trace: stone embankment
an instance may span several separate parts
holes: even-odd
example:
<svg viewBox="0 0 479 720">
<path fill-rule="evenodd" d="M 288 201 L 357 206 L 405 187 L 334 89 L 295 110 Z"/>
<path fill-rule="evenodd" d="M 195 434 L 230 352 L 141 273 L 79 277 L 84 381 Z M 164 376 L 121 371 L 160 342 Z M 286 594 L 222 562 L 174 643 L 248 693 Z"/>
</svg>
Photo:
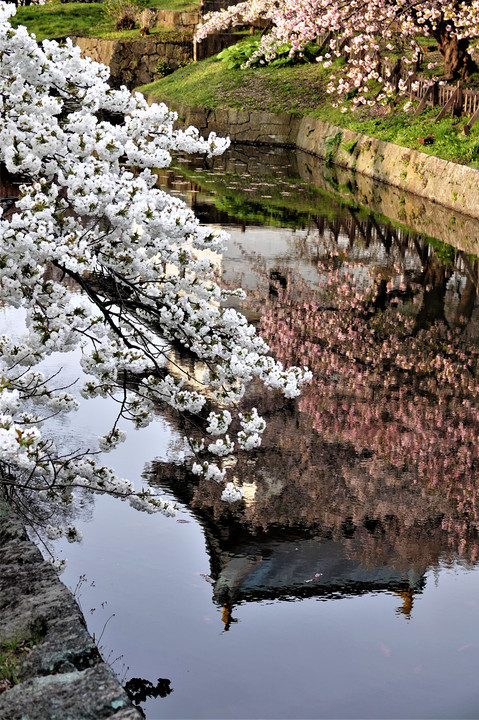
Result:
<svg viewBox="0 0 479 720">
<path fill-rule="evenodd" d="M 0 720 L 95 720 L 102 719 L 123 720 L 139 720 L 142 716 L 132 705 L 111 668 L 104 663 L 94 642 L 88 633 L 82 613 L 72 594 L 61 582 L 53 567 L 44 560 L 36 545 L 29 540 L 22 523 L 3 502 L 0 509 L 0 651 L 14 640 L 21 649 L 15 658 L 18 683 L 0 693 Z M 2 666 L 0 662 L 0 689 L 9 683 L 2 683 Z"/>
<path fill-rule="evenodd" d="M 174 70 L 193 60 L 195 52 L 194 44 L 192 38 L 183 40 L 173 41 L 156 40 L 154 34 L 142 39 L 118 40 L 110 40 L 98 38 L 80 37 L 72 38 L 76 45 L 80 47 L 83 55 L 110 67 L 112 85 L 116 87 L 123 85 L 132 88 L 150 83 L 158 79 L 160 70 L 164 72 L 165 67 Z M 196 56 L 198 60 L 214 55 L 226 47 L 237 42 L 240 36 L 232 33 L 218 33 L 210 36 L 196 47 Z"/>
<path fill-rule="evenodd" d="M 414 150 L 376 139 L 309 117 L 298 118 L 291 115 L 244 111 L 229 108 L 211 109 L 168 102 L 169 106 L 178 113 L 180 126 L 195 125 L 205 137 L 211 130 L 221 135 L 229 135 L 233 142 L 294 147 L 323 159 L 339 167 L 351 170 L 449 208 L 462 215 L 479 218 L 479 171 L 466 165 L 461 165 Z M 149 102 L 162 101 L 161 97 L 148 96 Z"/>
<path fill-rule="evenodd" d="M 133 87 L 149 83 L 158 78 L 157 70 L 160 64 L 164 67 L 175 69 L 192 60 L 193 56 L 193 40 L 188 40 L 173 42 L 158 41 L 152 36 L 144 39 L 126 40 L 108 40 L 97 38 L 78 37 L 73 39 L 76 45 L 80 47 L 83 55 L 110 67 L 112 85 L 116 86 L 125 85 Z"/>
<path fill-rule="evenodd" d="M 110 40 L 92 37 L 80 37 L 72 38 L 76 45 L 80 47 L 83 55 L 110 67 L 112 85 L 116 87 L 123 85 L 132 88 L 150 83 L 159 78 L 166 68 L 172 71 L 194 60 L 200 60 L 216 54 L 226 47 L 236 43 L 243 35 L 231 32 L 219 32 L 210 35 L 198 45 L 193 40 L 194 30 L 201 18 L 201 13 L 164 10 L 157 10 L 154 27 L 176 32 L 177 36 L 185 39 L 171 40 L 155 33 L 138 39 Z"/>
</svg>

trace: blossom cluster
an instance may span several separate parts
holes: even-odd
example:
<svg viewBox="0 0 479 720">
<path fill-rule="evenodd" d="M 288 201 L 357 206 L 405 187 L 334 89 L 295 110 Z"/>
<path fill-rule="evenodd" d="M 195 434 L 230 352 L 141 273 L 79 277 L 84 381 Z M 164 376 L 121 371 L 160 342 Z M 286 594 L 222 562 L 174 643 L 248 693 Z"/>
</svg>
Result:
<svg viewBox="0 0 479 720">
<path fill-rule="evenodd" d="M 176 117 L 164 104 L 149 106 L 142 95 L 108 86 L 109 68 L 83 58 L 69 39 L 62 46 L 50 40 L 39 45 L 23 26 L 14 30 L 9 20 L 15 7 L 0 3 L 0 165 L 23 182 L 13 212 L 0 216 L 0 282 L 2 302 L 26 310 L 27 333 L 18 341 L 0 337 L 0 457 L 10 488 L 22 485 L 49 498 L 71 501 L 75 486 L 127 498 L 139 509 L 171 514 L 173 507 L 147 490 L 138 491 L 88 455 L 62 458 L 52 442 L 41 437 L 41 420 L 50 413 L 74 409 L 76 402 L 66 391 L 34 369 L 48 354 L 82 348 L 82 368 L 89 376 L 82 388 L 83 397 L 111 397 L 119 401 L 118 415 L 141 427 L 152 421 L 156 405 L 166 404 L 185 415 L 201 414 L 208 399 L 232 406 L 244 393 L 246 384 L 255 377 L 294 398 L 309 375 L 300 368 L 287 369 L 268 356 L 268 346 L 239 312 L 222 306 L 228 292 L 217 285 L 215 255 L 224 245 L 225 235 L 202 226 L 185 203 L 157 188 L 154 169 L 168 166 L 173 151 L 211 155 L 222 154 L 230 142 L 213 134 L 204 140 L 195 128 L 174 129 Z M 199 389 L 191 386 L 189 369 L 170 360 L 173 346 L 201 361 L 207 369 Z M 206 421 L 211 435 L 224 434 L 232 418 L 227 409 Z M 116 423 L 98 442 L 102 451 L 112 450 L 125 436 Z M 234 450 L 235 444 L 227 437 L 208 445 L 209 453 L 221 458 Z M 221 481 L 226 471 L 207 461 L 198 466 L 206 477 Z M 27 415 L 27 405 L 38 413 Z M 239 494 L 227 492 L 229 501 Z"/>
<path fill-rule="evenodd" d="M 268 21 L 268 32 L 263 34 L 259 48 L 245 65 L 255 62 L 270 62 L 285 43 L 290 46 L 290 57 L 300 56 L 309 43 L 318 41 L 323 51 L 317 59 L 327 67 L 331 66 L 334 59 L 341 57 L 346 60 L 344 72 L 331 78 L 329 92 L 342 98 L 348 96 L 357 105 L 372 102 L 368 94 L 371 87 L 375 88 L 375 102 L 387 101 L 398 89 L 380 62 L 381 55 L 396 49 L 403 55 L 402 61 L 413 76 L 413 65 L 420 55 L 417 36 L 433 37 L 438 43 L 438 48 L 445 59 L 445 75 L 464 75 L 472 70 L 474 65 L 471 52 L 479 37 L 479 0 L 374 0 L 351 0 L 347 3 L 340 0 L 247 0 L 222 10 L 206 14 L 196 31 L 196 40 L 201 41 L 209 33 L 226 29 L 232 26 L 252 24 L 259 20 Z M 402 78 L 399 90 L 406 91 L 406 82 Z M 406 45 L 411 51 L 405 55 L 403 49 Z"/>
</svg>

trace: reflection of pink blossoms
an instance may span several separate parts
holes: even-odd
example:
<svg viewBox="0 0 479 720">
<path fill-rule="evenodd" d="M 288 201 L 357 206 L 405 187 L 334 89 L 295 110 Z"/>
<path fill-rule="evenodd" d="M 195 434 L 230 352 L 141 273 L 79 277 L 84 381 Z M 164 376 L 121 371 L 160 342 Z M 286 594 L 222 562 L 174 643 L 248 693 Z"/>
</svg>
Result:
<svg viewBox="0 0 479 720">
<path fill-rule="evenodd" d="M 424 486 L 425 492 L 439 489 L 455 502 L 458 513 L 478 523 L 476 481 L 479 465 L 478 348 L 469 347 L 461 340 L 461 330 L 452 330 L 438 322 L 425 329 L 418 329 L 413 309 L 422 303 L 421 290 L 416 287 L 416 303 L 398 304 L 379 311 L 374 307 L 381 281 L 380 275 L 364 290 L 364 276 L 354 267 L 329 270 L 324 264 L 320 269 L 323 279 L 318 296 L 310 303 L 292 302 L 282 307 L 272 307 L 262 318 L 263 333 L 277 356 L 284 362 L 306 363 L 313 370 L 314 380 L 299 402 L 300 409 L 312 416 L 314 426 L 324 440 L 349 444 L 371 465 L 403 471 L 406 477 Z"/>
</svg>

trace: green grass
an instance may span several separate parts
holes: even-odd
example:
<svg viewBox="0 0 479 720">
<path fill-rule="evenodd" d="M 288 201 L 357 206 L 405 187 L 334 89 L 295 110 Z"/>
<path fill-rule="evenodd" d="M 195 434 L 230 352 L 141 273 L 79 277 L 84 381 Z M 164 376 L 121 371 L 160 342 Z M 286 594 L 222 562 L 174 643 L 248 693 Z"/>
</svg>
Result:
<svg viewBox="0 0 479 720">
<path fill-rule="evenodd" d="M 180 11 L 197 11 L 199 8 L 199 0 L 154 0 L 156 1 L 149 6 L 158 9 Z"/>
<path fill-rule="evenodd" d="M 379 107 L 362 109 L 354 113 L 350 108 L 344 113 L 331 105 L 331 98 L 326 92 L 329 72 L 316 63 L 284 67 L 266 67 L 247 69 L 228 68 L 226 63 L 210 58 L 176 71 L 169 76 L 141 88 L 142 92 L 166 102 L 205 106 L 209 108 L 229 107 L 250 111 L 254 110 L 277 113 L 288 112 L 300 117 L 307 115 L 327 121 L 333 124 L 446 159 L 479 167 L 479 121 L 473 128 L 469 138 L 460 131 L 469 118 L 465 116 L 459 119 L 447 117 L 437 124 L 434 119 L 440 108 L 429 108 L 417 118 L 402 109 L 404 102 L 390 108 Z M 419 141 L 426 136 L 434 139 L 431 145 L 424 145 Z M 334 68 L 336 76 L 341 69 L 337 64 Z"/>
<path fill-rule="evenodd" d="M 158 41 L 177 43 L 188 41 L 192 41 L 193 33 L 183 32 L 174 30 L 170 30 L 160 27 L 155 27 L 150 29 L 149 36 Z M 112 29 L 102 30 L 95 33 L 95 37 L 110 40 L 118 40 L 137 39 L 141 38 L 138 27 L 132 30 L 124 30 L 120 31 Z"/>
<path fill-rule="evenodd" d="M 360 119 L 350 115 L 345 118 L 335 116 L 327 118 L 332 122 L 342 125 L 358 132 L 432 155 L 463 164 L 479 167 L 479 127 L 475 125 L 469 138 L 462 133 L 462 127 L 470 117 L 456 118 L 453 122 L 449 116 L 438 122 L 434 122 L 440 108 L 428 108 L 417 118 L 412 117 L 410 113 L 406 113 L 399 110 L 385 117 Z M 426 137 L 432 139 L 432 144 L 424 145 L 420 140 Z"/>
<path fill-rule="evenodd" d="M 41 640 L 41 633 L 37 622 L 37 626 L 32 631 L 31 638 L 22 640 L 17 637 L 7 640 L 0 640 L 0 693 L 6 690 L 10 687 L 18 683 L 18 678 L 17 673 L 22 661 L 28 654 Z"/>
<path fill-rule="evenodd" d="M 141 88 L 144 92 L 159 96 L 166 101 L 170 100 L 191 105 L 203 105 L 210 108 L 223 107 L 232 107 L 244 110 L 254 110 L 274 112 L 292 112 L 298 116 L 310 113 L 325 102 L 325 90 L 327 75 L 317 64 L 300 65 L 292 67 L 274 68 L 268 67 L 253 69 L 228 69 L 225 63 L 218 61 L 214 58 L 209 58 L 181 69 L 166 78 Z"/>
<path fill-rule="evenodd" d="M 19 7 L 15 16 L 12 20 L 12 25 L 25 25 L 29 31 L 35 34 L 37 40 L 59 38 L 78 35 L 88 35 L 94 27 L 95 33 L 110 29 L 112 23 L 103 15 L 101 3 L 53 3 L 40 6 L 33 6 Z"/>
<path fill-rule="evenodd" d="M 115 30 L 113 21 L 106 17 L 103 11 L 101 3 L 62 3 L 55 0 L 42 6 L 31 5 L 17 8 L 17 15 L 11 20 L 14 26 L 21 24 L 26 26 L 28 30 L 36 35 L 37 40 L 50 39 L 58 39 L 70 36 L 81 36 L 104 37 L 110 39 L 139 37 L 139 30 L 119 32 Z M 197 0 L 146 0 L 144 5 L 155 9 L 178 10 L 197 10 L 199 4 Z M 155 28 L 153 33 L 165 33 L 164 30 Z"/>
</svg>

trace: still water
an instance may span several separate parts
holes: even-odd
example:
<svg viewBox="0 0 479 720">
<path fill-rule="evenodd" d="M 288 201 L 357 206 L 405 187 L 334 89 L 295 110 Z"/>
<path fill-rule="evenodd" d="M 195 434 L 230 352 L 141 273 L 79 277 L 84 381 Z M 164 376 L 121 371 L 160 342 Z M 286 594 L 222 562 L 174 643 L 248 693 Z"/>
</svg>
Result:
<svg viewBox="0 0 479 720">
<path fill-rule="evenodd" d="M 189 201 L 204 222 L 223 225 L 232 237 L 222 261 L 225 283 L 242 284 L 250 293 L 242 309 L 261 329 L 276 356 L 286 363 L 308 364 L 315 380 L 294 405 L 253 387 L 249 395 L 269 421 L 263 445 L 254 458 L 233 467 L 233 474 L 245 488 L 245 502 L 231 507 L 219 501 L 219 487 L 199 483 L 183 469 L 184 449 L 173 417 L 161 414 L 149 428 L 131 432 L 125 445 L 104 459 L 136 483 L 143 477 L 178 502 L 176 519 L 141 514 L 122 503 L 102 497 L 84 503 L 76 523 L 85 535 L 80 545 L 56 544 L 56 552 L 69 558 L 63 581 L 75 591 L 91 630 L 121 679 L 170 680 L 170 692 L 158 691 L 141 703 L 147 718 L 479 718 L 479 571 L 478 504 L 479 452 L 477 258 L 478 224 L 384 188 L 360 186 L 364 180 L 346 177 L 297 154 L 237 148 L 216 161 L 185 161 L 161 175 L 160 182 Z M 113 409 L 101 400 L 84 403 L 79 412 L 54 431 L 88 440 L 103 431 Z M 67 371 L 74 378 L 78 358 L 72 357 Z M 364 206 L 388 213 L 394 224 Z"/>
</svg>

